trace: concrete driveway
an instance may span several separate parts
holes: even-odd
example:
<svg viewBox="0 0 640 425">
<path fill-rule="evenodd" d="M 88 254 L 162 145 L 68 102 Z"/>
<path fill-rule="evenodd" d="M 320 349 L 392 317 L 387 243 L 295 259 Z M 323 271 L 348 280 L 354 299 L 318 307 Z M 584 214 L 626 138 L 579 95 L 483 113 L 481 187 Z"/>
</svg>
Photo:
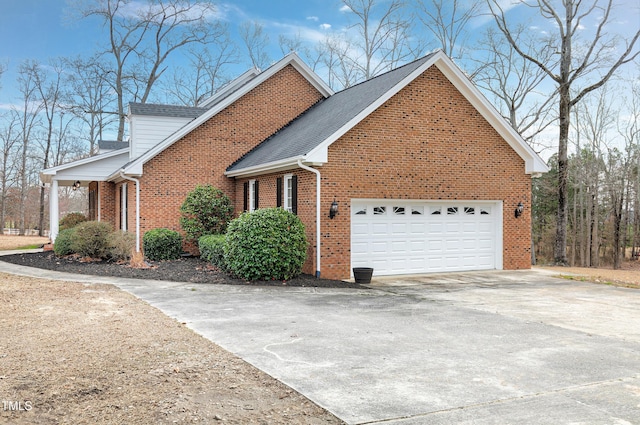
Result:
<svg viewBox="0 0 640 425">
<path fill-rule="evenodd" d="M 640 424 L 640 291 L 556 279 L 541 271 L 485 272 L 375 280 L 370 290 L 352 290 L 229 286 L 111 279 L 112 283 L 140 297 L 221 346 L 282 381 L 351 424 Z"/>
</svg>

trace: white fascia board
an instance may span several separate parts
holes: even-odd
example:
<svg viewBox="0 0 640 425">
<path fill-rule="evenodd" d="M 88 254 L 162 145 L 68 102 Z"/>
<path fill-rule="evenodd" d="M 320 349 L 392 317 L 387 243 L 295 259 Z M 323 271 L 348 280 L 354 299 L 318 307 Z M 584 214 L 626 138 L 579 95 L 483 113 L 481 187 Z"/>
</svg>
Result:
<svg viewBox="0 0 640 425">
<path fill-rule="evenodd" d="M 234 90 L 240 86 L 244 84 L 253 77 L 259 74 L 260 70 L 255 67 L 253 67 L 236 78 L 223 87 L 217 92 L 203 102 L 200 106 L 205 108 L 209 105 L 213 103 L 218 99 L 224 96 L 228 93 Z"/>
<path fill-rule="evenodd" d="M 548 172 L 549 168 L 539 155 L 528 145 L 520 135 L 500 114 L 495 108 L 486 98 L 469 80 L 459 68 L 445 55 L 440 52 L 436 55 L 436 60 L 434 64 L 460 92 L 516 152 L 525 162 L 525 173 L 529 174 L 544 173 Z"/>
<path fill-rule="evenodd" d="M 250 81 L 221 102 L 180 129 L 129 164 L 124 170 L 125 174 L 133 174 L 142 172 L 141 168 L 143 164 L 151 159 L 207 121 L 218 113 L 234 103 L 253 89 L 263 83 L 291 63 L 299 72 L 305 72 L 304 76 L 315 86 L 318 84 L 325 87 L 326 93 L 322 91 L 323 95 L 328 96 L 333 93 L 311 69 L 303 63 L 296 53 L 291 53 L 281 60 L 266 70 L 259 74 Z"/>
<path fill-rule="evenodd" d="M 296 168 L 298 167 L 297 163 L 299 159 L 304 161 L 304 157 L 295 157 L 293 158 L 289 158 L 259 165 L 231 171 L 225 171 L 225 175 L 228 177 L 247 177 L 277 172 Z"/>
<path fill-rule="evenodd" d="M 116 150 L 101 154 L 85 158 L 75 161 L 42 170 L 40 173 L 40 178 L 43 183 L 50 183 L 54 177 L 59 172 L 71 169 L 76 167 L 101 161 L 122 155 L 128 155 L 129 151 L 129 148 L 124 148 L 122 149 Z"/>
<path fill-rule="evenodd" d="M 291 65 L 313 85 L 325 98 L 329 97 L 334 94 L 334 92 L 304 61 L 303 62 L 300 58 L 295 52 L 291 52 L 287 57 L 291 57 Z"/>
</svg>

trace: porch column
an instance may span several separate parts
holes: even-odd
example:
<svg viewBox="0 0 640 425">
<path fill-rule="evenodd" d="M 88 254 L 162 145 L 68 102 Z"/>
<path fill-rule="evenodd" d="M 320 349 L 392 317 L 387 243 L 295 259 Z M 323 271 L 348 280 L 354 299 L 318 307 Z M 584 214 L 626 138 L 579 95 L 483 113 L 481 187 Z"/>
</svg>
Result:
<svg viewBox="0 0 640 425">
<path fill-rule="evenodd" d="M 59 195 L 58 190 L 58 180 L 52 179 L 50 186 L 49 200 L 50 232 L 50 238 L 53 243 L 59 232 L 59 206 L 58 199 Z"/>
</svg>

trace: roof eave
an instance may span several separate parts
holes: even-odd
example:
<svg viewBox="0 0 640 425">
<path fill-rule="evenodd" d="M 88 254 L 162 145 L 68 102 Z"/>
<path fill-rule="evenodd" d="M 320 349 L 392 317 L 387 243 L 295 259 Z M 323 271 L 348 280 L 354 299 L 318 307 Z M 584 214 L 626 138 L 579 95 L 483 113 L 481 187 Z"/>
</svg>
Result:
<svg viewBox="0 0 640 425">
<path fill-rule="evenodd" d="M 307 162 L 305 156 L 298 156 L 263 164 L 243 168 L 234 170 L 229 170 L 224 173 L 227 177 L 235 178 L 240 177 L 249 177 L 288 170 L 298 168 L 298 160 L 305 162 Z"/>
</svg>

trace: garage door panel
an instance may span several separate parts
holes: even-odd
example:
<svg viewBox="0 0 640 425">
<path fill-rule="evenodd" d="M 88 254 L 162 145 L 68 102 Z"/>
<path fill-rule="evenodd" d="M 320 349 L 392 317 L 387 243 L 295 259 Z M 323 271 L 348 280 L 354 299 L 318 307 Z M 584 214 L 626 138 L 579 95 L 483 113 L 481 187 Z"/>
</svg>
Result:
<svg viewBox="0 0 640 425">
<path fill-rule="evenodd" d="M 351 247 L 353 267 L 373 267 L 375 275 L 415 273 L 447 271 L 490 269 L 496 268 L 497 247 L 501 246 L 496 239 L 499 224 L 498 204 L 493 204 L 478 202 L 448 202 L 375 200 L 361 203 L 354 201 L 352 205 L 351 227 L 352 231 Z M 365 209 L 368 214 L 354 214 Z"/>
<path fill-rule="evenodd" d="M 413 235 L 425 235 L 427 232 L 427 228 L 426 223 L 417 223 L 414 222 L 410 223 L 410 228 L 409 232 Z"/>
</svg>

